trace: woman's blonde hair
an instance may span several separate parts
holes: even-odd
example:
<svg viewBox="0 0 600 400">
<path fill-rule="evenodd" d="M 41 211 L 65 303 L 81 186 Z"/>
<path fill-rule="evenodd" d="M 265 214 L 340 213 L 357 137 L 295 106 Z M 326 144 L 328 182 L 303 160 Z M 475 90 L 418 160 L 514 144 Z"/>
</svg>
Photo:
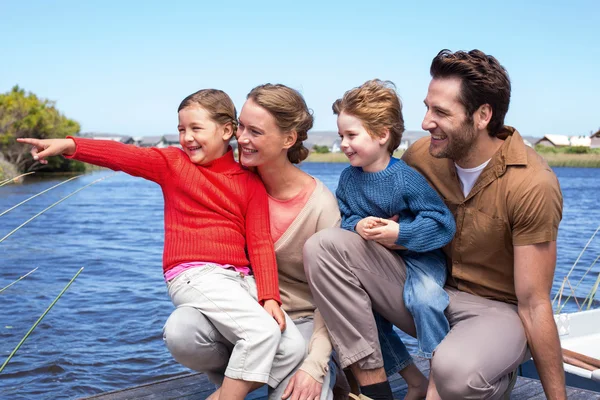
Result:
<svg viewBox="0 0 600 400">
<path fill-rule="evenodd" d="M 257 104 L 268 111 L 274 118 L 277 125 L 281 131 L 286 132 L 296 131 L 297 137 L 296 142 L 288 150 L 287 154 L 289 161 L 295 164 L 299 163 L 308 157 L 309 151 L 303 144 L 307 137 L 308 131 L 312 128 L 314 119 L 312 113 L 301 94 L 297 91 L 282 84 L 263 84 L 252 89 L 246 99 L 251 99 Z"/>
<path fill-rule="evenodd" d="M 186 97 L 179 105 L 178 112 L 189 107 L 199 106 L 206 110 L 214 121 L 222 125 L 229 123 L 232 123 L 233 135 L 234 137 L 238 127 L 237 112 L 234 104 L 230 97 L 223 91 L 216 89 L 202 89 Z"/>
<path fill-rule="evenodd" d="M 368 133 L 373 137 L 384 137 L 384 129 L 388 129 L 390 133 L 388 144 L 388 151 L 391 155 L 399 145 L 405 128 L 402 112 L 402 104 L 397 94 L 393 82 L 374 79 L 366 82 L 360 86 L 347 91 L 342 98 L 335 101 L 332 106 L 334 114 L 338 115 L 343 112 L 353 116 L 361 120 Z"/>
</svg>

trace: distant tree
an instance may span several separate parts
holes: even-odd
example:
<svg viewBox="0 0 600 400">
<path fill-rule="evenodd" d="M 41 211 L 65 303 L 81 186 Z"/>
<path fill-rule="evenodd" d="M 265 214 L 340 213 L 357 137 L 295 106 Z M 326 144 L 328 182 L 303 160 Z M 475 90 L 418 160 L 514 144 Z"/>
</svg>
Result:
<svg viewBox="0 0 600 400">
<path fill-rule="evenodd" d="M 313 145 L 313 149 L 316 153 L 321 154 L 329 153 L 330 151 L 328 147 L 329 146 L 321 145 L 315 145 L 317 144 Z"/>
<path fill-rule="evenodd" d="M 21 172 L 26 172 L 43 168 L 50 171 L 81 170 L 81 164 L 59 157 L 50 158 L 47 166 L 33 160 L 29 155 L 30 147 L 16 142 L 16 138 L 29 137 L 42 139 L 53 138 L 63 138 L 69 135 L 76 135 L 80 130 L 80 125 L 75 121 L 67 118 L 55 108 L 55 102 L 39 98 L 34 94 L 15 86 L 11 91 L 0 95 L 0 151 L 4 156 L 5 160 L 12 164 Z"/>
</svg>

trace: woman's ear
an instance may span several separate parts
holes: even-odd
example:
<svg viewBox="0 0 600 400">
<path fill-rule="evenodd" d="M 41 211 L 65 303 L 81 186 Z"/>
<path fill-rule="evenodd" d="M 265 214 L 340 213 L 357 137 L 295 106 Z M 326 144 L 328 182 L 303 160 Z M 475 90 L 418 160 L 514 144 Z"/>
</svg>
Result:
<svg viewBox="0 0 600 400">
<path fill-rule="evenodd" d="M 296 143 L 297 139 L 297 131 L 293 130 L 286 133 L 285 134 L 284 138 L 283 147 L 284 149 L 288 149 L 290 148 Z"/>
</svg>

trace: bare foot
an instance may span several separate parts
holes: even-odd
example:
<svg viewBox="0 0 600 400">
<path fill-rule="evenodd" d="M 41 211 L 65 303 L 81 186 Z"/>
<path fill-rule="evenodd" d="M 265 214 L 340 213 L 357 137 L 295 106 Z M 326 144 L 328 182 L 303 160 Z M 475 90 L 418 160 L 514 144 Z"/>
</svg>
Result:
<svg viewBox="0 0 600 400">
<path fill-rule="evenodd" d="M 427 400 L 441 400 L 441 398 L 437 390 L 433 376 L 433 374 L 431 370 L 430 369 L 429 382 L 427 392 Z"/>
<path fill-rule="evenodd" d="M 408 388 L 407 393 L 404 399 L 407 400 L 418 400 L 425 399 L 427 394 L 428 382 L 426 381 L 422 384 L 417 386 L 413 386 L 409 385 Z"/>
<path fill-rule="evenodd" d="M 399 372 L 406 382 L 408 386 L 407 395 L 405 396 L 405 400 L 414 400 L 423 399 L 427 396 L 428 380 L 416 366 L 415 364 L 411 364 Z"/>
<path fill-rule="evenodd" d="M 220 388 L 218 389 L 208 397 L 207 398 L 206 400 L 219 400 L 219 397 L 221 389 Z"/>
</svg>

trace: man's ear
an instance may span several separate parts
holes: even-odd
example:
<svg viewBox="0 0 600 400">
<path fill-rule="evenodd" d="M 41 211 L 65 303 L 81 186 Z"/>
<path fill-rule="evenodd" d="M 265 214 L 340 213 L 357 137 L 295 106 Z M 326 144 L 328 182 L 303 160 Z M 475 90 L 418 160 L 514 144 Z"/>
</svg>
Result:
<svg viewBox="0 0 600 400">
<path fill-rule="evenodd" d="M 479 130 L 483 130 L 487 129 L 493 114 L 492 107 L 488 104 L 483 104 L 475 111 L 474 115 L 474 119 L 475 127 Z"/>
<path fill-rule="evenodd" d="M 285 133 L 285 134 L 283 146 L 284 149 L 288 149 L 292 147 L 295 144 L 297 140 L 297 132 L 294 130 L 290 131 Z"/>
</svg>

